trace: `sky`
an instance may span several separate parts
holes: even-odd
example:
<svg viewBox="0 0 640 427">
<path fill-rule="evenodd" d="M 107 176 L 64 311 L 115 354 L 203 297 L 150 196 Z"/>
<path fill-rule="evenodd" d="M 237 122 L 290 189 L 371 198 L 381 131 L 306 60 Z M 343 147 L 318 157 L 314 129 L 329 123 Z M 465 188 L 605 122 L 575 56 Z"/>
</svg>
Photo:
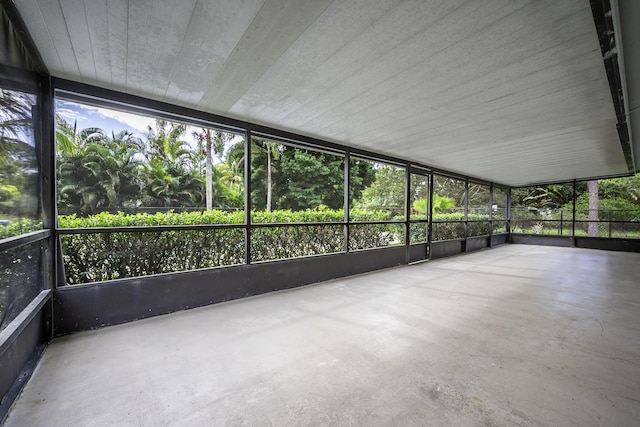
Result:
<svg viewBox="0 0 640 427">
<path fill-rule="evenodd" d="M 136 136 L 142 138 L 146 136 L 148 126 L 154 126 L 154 118 L 132 114 L 105 108 L 70 102 L 62 100 L 56 100 L 56 112 L 66 121 L 73 126 L 76 122 L 78 130 L 90 127 L 97 127 L 109 134 L 113 131 L 116 133 L 123 130 L 127 130 L 131 132 Z"/>
<path fill-rule="evenodd" d="M 155 119 L 151 117 L 85 104 L 80 104 L 73 102 L 62 100 L 56 100 L 56 113 L 72 126 L 75 122 L 78 130 L 93 127 L 101 128 L 107 135 L 125 130 L 129 131 L 135 136 L 146 140 L 149 125 L 155 129 Z M 193 132 L 201 132 L 201 127 L 189 126 L 183 138 L 193 148 L 197 147 L 197 140 L 192 136 Z M 239 136 L 226 143 L 226 149 L 243 138 Z M 219 159 L 214 158 L 214 163 L 219 162 Z"/>
</svg>

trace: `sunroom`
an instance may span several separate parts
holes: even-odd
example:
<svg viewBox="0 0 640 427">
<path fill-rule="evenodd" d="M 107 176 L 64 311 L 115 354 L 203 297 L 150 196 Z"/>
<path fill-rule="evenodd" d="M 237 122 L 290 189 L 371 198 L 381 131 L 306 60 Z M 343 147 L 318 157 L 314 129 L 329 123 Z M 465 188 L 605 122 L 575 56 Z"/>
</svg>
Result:
<svg viewBox="0 0 640 427">
<path fill-rule="evenodd" d="M 383 1 L 159 1 L 3 0 L 0 63 L 0 263 L 0 416 L 7 425 L 425 425 L 628 425 L 640 415 L 640 349 L 637 339 L 640 297 L 640 145 L 637 136 L 639 5 L 631 1 Z"/>
</svg>

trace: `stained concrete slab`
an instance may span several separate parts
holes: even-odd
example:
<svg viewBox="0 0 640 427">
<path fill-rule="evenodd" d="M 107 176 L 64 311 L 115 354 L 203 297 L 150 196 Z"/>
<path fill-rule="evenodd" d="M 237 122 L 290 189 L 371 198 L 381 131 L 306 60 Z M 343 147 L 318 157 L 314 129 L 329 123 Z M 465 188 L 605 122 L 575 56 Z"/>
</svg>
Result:
<svg viewBox="0 0 640 427">
<path fill-rule="evenodd" d="M 5 426 L 200 426 L 204 425 L 291 426 L 303 425 L 378 426 L 394 425 L 519 426 L 632 426 L 640 420 L 640 254 L 565 248 L 511 245 L 466 255 L 382 271 L 55 339 L 9 415 Z"/>
</svg>

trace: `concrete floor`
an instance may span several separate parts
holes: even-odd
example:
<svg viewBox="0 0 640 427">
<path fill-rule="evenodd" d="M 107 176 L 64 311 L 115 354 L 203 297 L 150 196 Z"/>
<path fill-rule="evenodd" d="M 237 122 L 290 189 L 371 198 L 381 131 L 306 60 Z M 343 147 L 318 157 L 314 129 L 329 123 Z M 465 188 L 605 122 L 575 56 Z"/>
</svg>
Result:
<svg viewBox="0 0 640 427">
<path fill-rule="evenodd" d="M 5 426 L 203 426 L 207 425 L 290 426 L 298 425 L 419 426 L 637 426 L 640 422 L 640 254 L 529 246 L 510 245 L 467 255 L 398 268 L 179 313 L 61 338 L 51 343 L 35 373 L 11 411 Z"/>
</svg>

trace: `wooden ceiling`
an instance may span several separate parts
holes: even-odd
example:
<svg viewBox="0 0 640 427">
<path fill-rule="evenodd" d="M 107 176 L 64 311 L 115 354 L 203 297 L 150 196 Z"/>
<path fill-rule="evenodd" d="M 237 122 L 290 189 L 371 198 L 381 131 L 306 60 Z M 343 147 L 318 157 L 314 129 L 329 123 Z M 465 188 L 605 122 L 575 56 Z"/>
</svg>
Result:
<svg viewBox="0 0 640 427">
<path fill-rule="evenodd" d="M 51 74 L 60 77 L 260 124 L 391 155 L 502 184 L 517 185 L 629 173 L 616 128 L 616 117 L 589 1 L 435 0 L 340 0 L 14 0 Z"/>
</svg>

